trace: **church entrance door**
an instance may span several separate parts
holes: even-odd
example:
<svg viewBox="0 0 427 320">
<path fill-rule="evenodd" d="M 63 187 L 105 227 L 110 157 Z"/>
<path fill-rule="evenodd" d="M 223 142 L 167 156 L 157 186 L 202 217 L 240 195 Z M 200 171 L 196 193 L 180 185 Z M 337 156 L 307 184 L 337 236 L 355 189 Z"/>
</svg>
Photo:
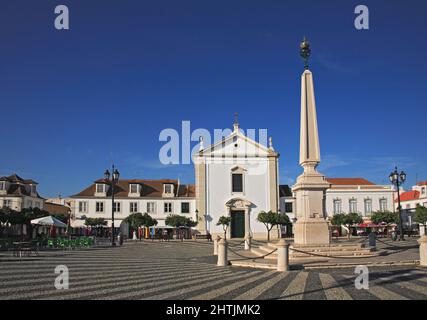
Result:
<svg viewBox="0 0 427 320">
<path fill-rule="evenodd" d="M 230 232 L 231 234 L 231 238 L 244 238 L 245 234 L 245 212 L 243 211 L 232 211 L 231 214 L 231 228 Z"/>
</svg>

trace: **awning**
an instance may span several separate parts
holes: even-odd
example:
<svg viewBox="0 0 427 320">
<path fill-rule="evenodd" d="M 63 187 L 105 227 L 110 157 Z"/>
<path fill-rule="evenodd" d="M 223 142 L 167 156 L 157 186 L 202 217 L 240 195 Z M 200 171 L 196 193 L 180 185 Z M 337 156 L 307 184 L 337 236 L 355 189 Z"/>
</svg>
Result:
<svg viewBox="0 0 427 320">
<path fill-rule="evenodd" d="M 67 224 L 64 223 L 56 218 L 49 216 L 40 218 L 31 220 L 31 224 L 38 225 L 49 226 L 53 226 L 58 227 L 67 228 Z"/>
</svg>

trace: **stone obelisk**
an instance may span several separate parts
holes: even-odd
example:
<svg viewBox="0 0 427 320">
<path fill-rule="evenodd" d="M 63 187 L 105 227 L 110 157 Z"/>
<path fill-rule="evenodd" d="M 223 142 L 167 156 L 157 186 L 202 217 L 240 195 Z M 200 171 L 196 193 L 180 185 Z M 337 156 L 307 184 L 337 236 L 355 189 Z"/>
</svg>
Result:
<svg viewBox="0 0 427 320">
<path fill-rule="evenodd" d="M 305 61 L 305 69 L 302 75 L 301 82 L 301 112 L 300 135 L 300 164 L 303 168 L 303 173 L 297 178 L 297 182 L 292 189 L 296 197 L 296 214 L 297 220 L 294 225 L 294 241 L 295 245 L 307 246 L 326 245 L 330 244 L 329 227 L 325 217 L 325 200 L 326 190 L 331 186 L 326 180 L 325 176 L 317 171 L 317 167 L 320 162 L 320 152 L 316 108 L 312 73 L 308 67 L 308 59 L 311 52 L 309 43 L 305 38 L 300 46 L 300 53 Z"/>
</svg>

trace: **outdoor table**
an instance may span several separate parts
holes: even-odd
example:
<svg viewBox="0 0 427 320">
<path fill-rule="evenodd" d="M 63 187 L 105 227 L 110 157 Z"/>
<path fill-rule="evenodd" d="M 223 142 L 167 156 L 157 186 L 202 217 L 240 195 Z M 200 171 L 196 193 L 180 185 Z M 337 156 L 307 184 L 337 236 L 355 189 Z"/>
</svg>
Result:
<svg viewBox="0 0 427 320">
<path fill-rule="evenodd" d="M 13 255 L 19 256 L 21 259 L 23 251 L 24 252 L 28 252 L 31 253 L 32 249 L 31 246 L 31 242 L 13 242 Z"/>
</svg>

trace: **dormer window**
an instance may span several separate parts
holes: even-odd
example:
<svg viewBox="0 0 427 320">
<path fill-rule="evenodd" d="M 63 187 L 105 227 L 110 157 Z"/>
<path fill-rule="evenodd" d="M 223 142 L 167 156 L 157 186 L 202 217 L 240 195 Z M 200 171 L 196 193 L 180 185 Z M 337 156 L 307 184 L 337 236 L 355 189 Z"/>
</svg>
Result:
<svg viewBox="0 0 427 320">
<path fill-rule="evenodd" d="M 130 193 L 133 194 L 139 194 L 139 185 L 137 184 L 130 184 Z"/>
<path fill-rule="evenodd" d="M 0 181 L 0 191 L 2 191 L 6 190 L 6 185 L 5 181 Z"/>
<path fill-rule="evenodd" d="M 36 185 L 30 185 L 31 194 L 35 194 L 36 192 Z"/>
<path fill-rule="evenodd" d="M 96 193 L 105 193 L 105 184 L 96 184 Z"/>
<path fill-rule="evenodd" d="M 173 194 L 173 184 L 165 184 L 164 187 L 164 193 L 167 194 Z"/>
</svg>

